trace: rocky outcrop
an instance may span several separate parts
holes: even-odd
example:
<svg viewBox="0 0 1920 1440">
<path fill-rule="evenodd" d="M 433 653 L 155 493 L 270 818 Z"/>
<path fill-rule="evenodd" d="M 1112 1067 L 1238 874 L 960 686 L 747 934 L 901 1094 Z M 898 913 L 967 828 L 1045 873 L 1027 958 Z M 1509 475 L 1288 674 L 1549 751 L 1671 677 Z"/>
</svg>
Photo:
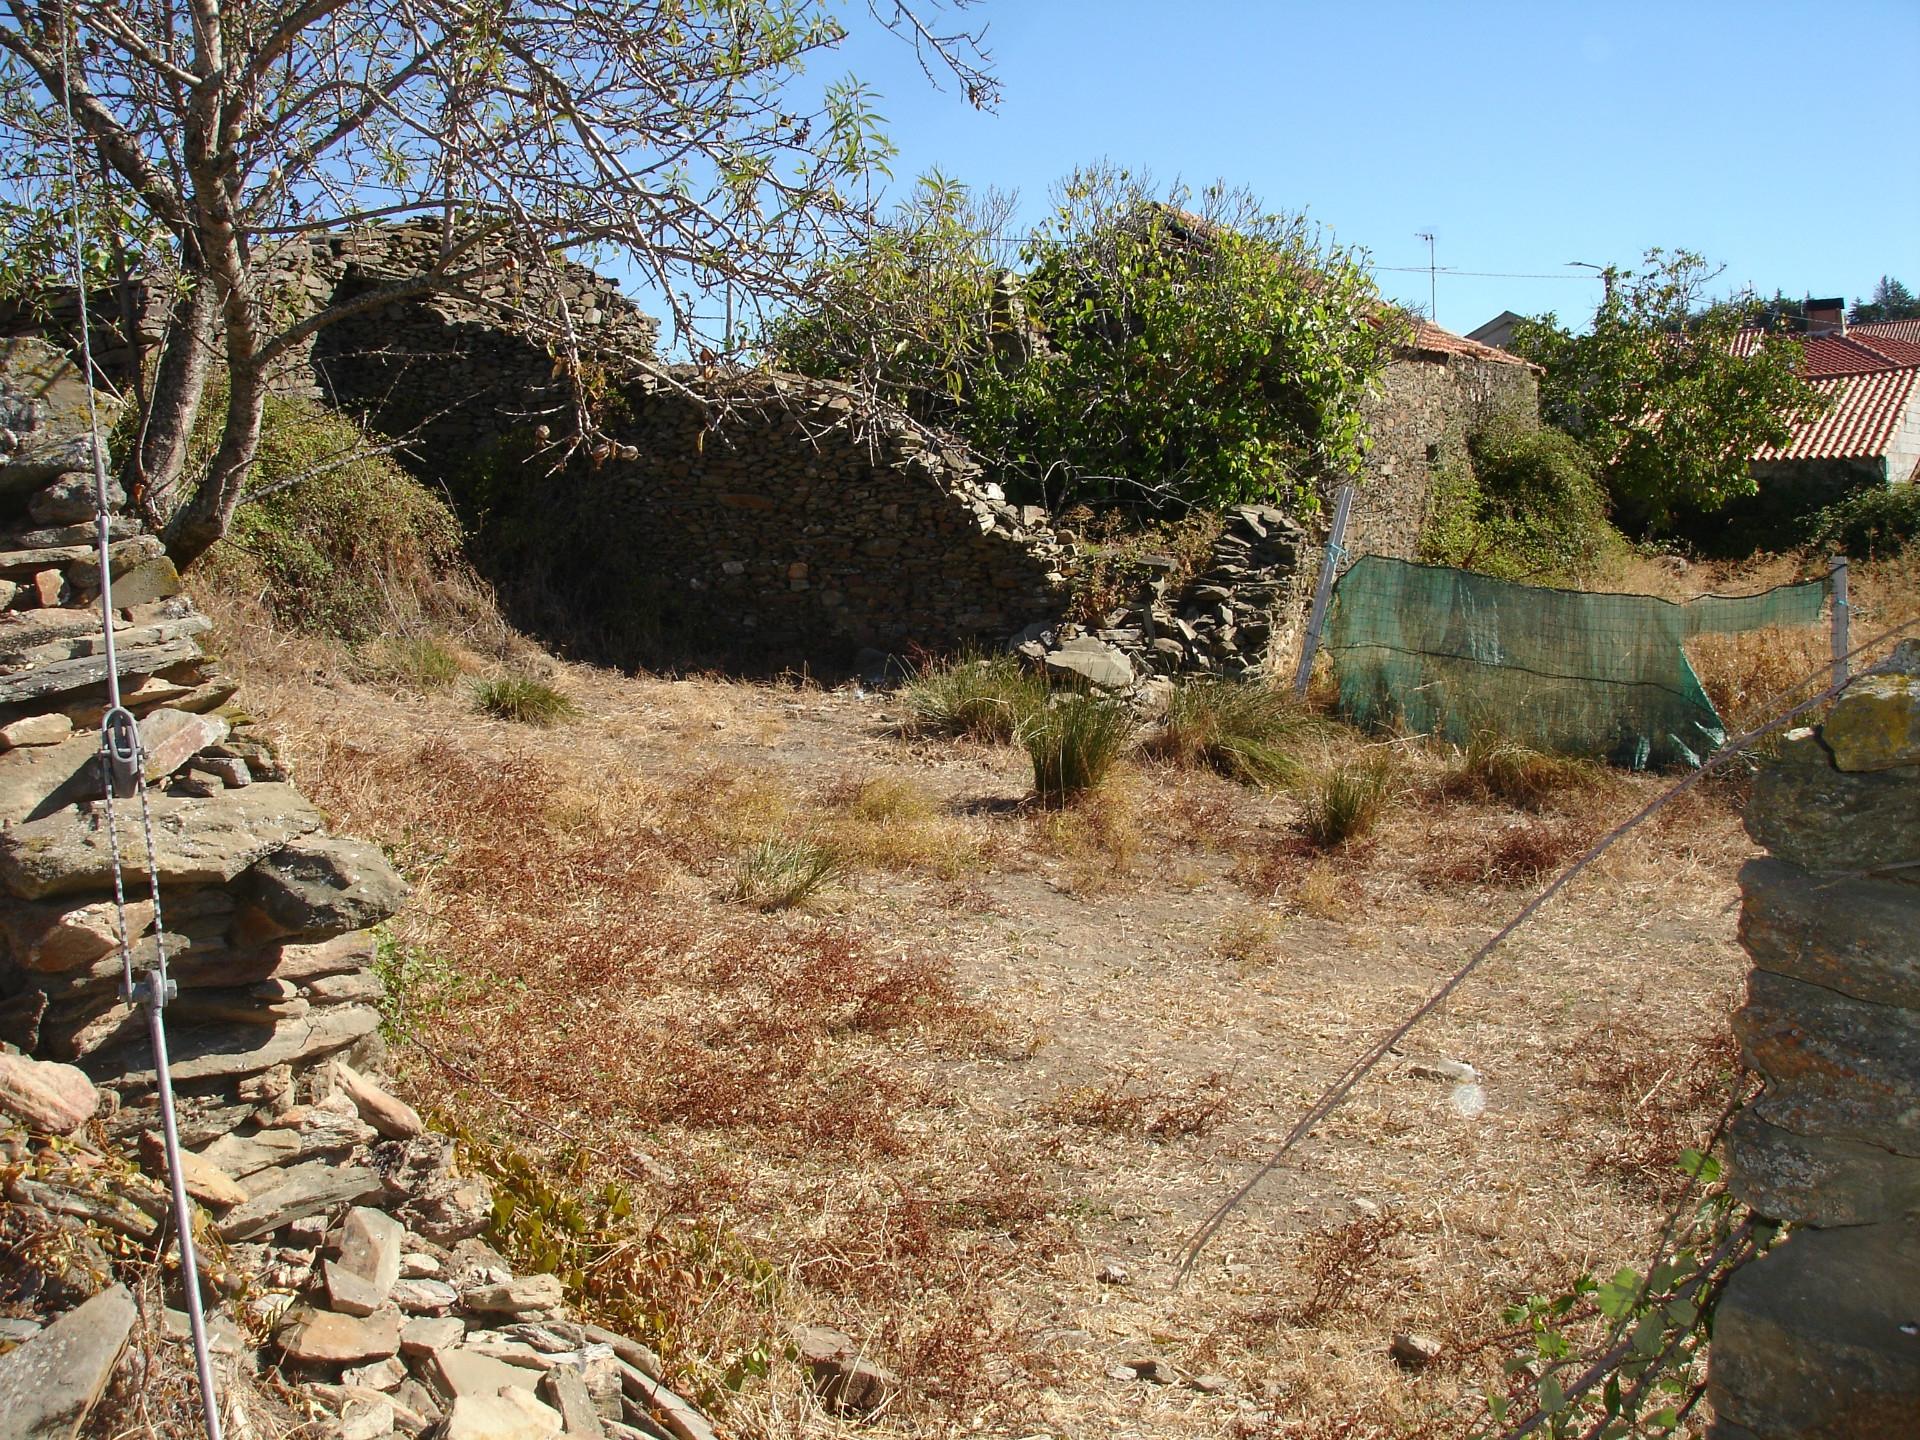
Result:
<svg viewBox="0 0 1920 1440">
<path fill-rule="evenodd" d="M 107 702 L 93 524 L 27 528 L 75 514 L 96 441 L 31 393 L 0 386 L 0 728 L 0 1177 L 0 1234 L 57 1234 L 61 1243 L 9 1254 L 8 1295 L 32 1298 L 40 1321 L 16 1321 L 0 1340 L 0 1435 L 72 1436 L 120 1369 L 137 1375 L 163 1322 L 134 1331 L 134 1298 L 113 1282 L 113 1237 L 154 1244 L 170 1202 L 146 1004 L 123 993 L 124 949 L 141 977 L 164 955 L 175 992 L 164 1007 L 181 1140 L 181 1181 L 195 1205 L 222 1384 L 273 1366 L 321 1422 L 314 1433 L 382 1440 L 440 1427 L 442 1435 L 708 1436 L 707 1422 L 661 1383 L 661 1363 L 646 1347 L 571 1319 L 554 1276 L 520 1276 L 478 1238 L 492 1218 L 492 1192 L 380 1077 L 382 986 L 372 931 L 403 903 L 407 888 L 377 846 L 333 834 L 241 712 L 223 709 L 233 690 L 199 645 L 207 627 L 155 543 L 124 516 L 112 519 L 117 666 L 125 702 L 139 718 L 148 791 L 107 802 L 97 729 Z M 240 1340 L 245 1332 L 273 1337 L 257 1352 Z M 127 903 L 115 901 L 115 855 Z"/>
<path fill-rule="evenodd" d="M 1735 1027 L 1747 1061 L 1766 1081 L 1761 1095 L 1733 1122 L 1728 1138 L 1730 1188 L 1759 1214 L 1794 1225 L 1776 1250 L 1734 1274 L 1719 1304 L 1711 1354 L 1711 1393 L 1724 1440 L 1884 1440 L 1910 1435 L 1920 1408 L 1920 1342 L 1914 1335 L 1916 1297 L 1920 1295 L 1920 869 L 1920 652 L 1908 641 L 1886 672 L 1862 678 L 1840 696 L 1824 725 L 1786 736 L 1777 762 L 1760 775 L 1747 815 L 1748 829 L 1773 855 L 1743 868 L 1741 936 L 1755 967 Z"/>
</svg>

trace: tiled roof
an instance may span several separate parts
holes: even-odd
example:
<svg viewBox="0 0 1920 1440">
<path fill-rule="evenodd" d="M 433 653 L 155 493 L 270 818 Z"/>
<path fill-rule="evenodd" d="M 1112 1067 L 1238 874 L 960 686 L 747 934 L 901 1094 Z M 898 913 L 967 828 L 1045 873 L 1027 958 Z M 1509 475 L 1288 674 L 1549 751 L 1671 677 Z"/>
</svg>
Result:
<svg viewBox="0 0 1920 1440">
<path fill-rule="evenodd" d="M 1883 454 L 1908 403 L 1915 398 L 1916 384 L 1920 382 L 1920 364 L 1901 368 L 1884 367 L 1871 373 L 1832 376 L 1813 380 L 1813 387 L 1830 398 L 1828 410 L 1797 425 L 1787 446 L 1764 448 L 1755 453 L 1754 460 L 1805 460 L 1874 457 Z"/>
<path fill-rule="evenodd" d="M 1422 320 L 1417 322 L 1417 331 L 1408 348 L 1417 353 L 1455 356 L 1534 368 L 1531 363 L 1512 353 L 1445 330 L 1429 322 Z"/>
<path fill-rule="evenodd" d="M 1869 327 L 1850 327 L 1845 334 L 1835 331 L 1811 336 L 1749 329 L 1738 332 L 1733 343 L 1738 354 L 1750 355 L 1757 349 L 1763 337 L 1770 333 L 1799 342 L 1804 352 L 1801 373 L 1810 379 L 1862 374 L 1920 365 L 1920 339 L 1875 329 L 1867 333 Z M 1888 322 L 1887 329 L 1914 324 L 1920 327 L 1920 322 Z"/>
<path fill-rule="evenodd" d="M 1849 326 L 1849 334 L 1874 336 L 1902 340 L 1913 343 L 1920 343 L 1920 317 L 1890 321 L 1870 322 Z"/>
</svg>

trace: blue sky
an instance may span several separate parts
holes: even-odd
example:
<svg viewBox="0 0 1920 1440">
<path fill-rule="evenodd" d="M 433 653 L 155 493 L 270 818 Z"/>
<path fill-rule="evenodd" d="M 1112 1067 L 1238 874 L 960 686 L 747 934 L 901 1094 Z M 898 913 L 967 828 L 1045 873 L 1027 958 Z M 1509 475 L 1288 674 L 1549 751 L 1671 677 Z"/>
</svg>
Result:
<svg viewBox="0 0 1920 1440">
<path fill-rule="evenodd" d="M 1379 266 L 1426 266 L 1421 230 L 1435 233 L 1438 264 L 1459 270 L 1579 276 L 1565 261 L 1634 262 L 1649 245 L 1690 248 L 1728 266 L 1720 286 L 1862 297 L 1885 272 L 1920 290 L 1920 85 L 1920 0 L 1645 4 L 1295 3 L 1216 0 L 983 0 L 964 17 L 985 25 L 1005 94 L 996 114 L 973 114 L 954 93 L 931 90 L 903 47 L 862 27 L 864 4 L 847 0 L 851 40 L 841 65 L 881 89 L 901 186 L 929 166 L 976 185 L 1019 189 L 1024 219 L 1042 209 L 1049 184 L 1076 166 L 1102 158 L 1198 185 L 1218 177 L 1248 185 L 1273 209 L 1305 209 L 1345 243 L 1368 247 Z M 1439 323 L 1462 332 L 1505 309 L 1586 317 L 1598 295 L 1598 281 L 1441 276 L 1436 300 Z M 1388 295 L 1426 307 L 1428 275 L 1379 271 Z"/>
</svg>

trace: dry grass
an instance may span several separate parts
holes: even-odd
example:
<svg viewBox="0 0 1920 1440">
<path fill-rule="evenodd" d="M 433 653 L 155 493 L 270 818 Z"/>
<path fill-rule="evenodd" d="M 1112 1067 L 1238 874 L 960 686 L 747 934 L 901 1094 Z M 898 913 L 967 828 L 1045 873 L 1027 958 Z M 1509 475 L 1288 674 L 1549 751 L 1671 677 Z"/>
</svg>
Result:
<svg viewBox="0 0 1920 1440">
<path fill-rule="evenodd" d="M 1184 1236 L 1324 1084 L 1525 898 L 1511 889 L 1663 782 L 1628 776 L 1592 791 L 1491 784 L 1449 791 L 1449 752 L 1331 732 L 1299 747 L 1309 774 L 1380 766 L 1396 775 L 1366 837 L 1324 851 L 1303 838 L 1312 792 L 1243 788 L 1202 770 L 1125 766 L 1074 805 L 1032 805 L 1024 756 L 1006 749 L 902 741 L 885 706 L 841 692 L 625 677 L 564 665 L 553 674 L 589 722 L 544 734 L 472 714 L 457 689 L 365 682 L 310 638 L 226 625 L 250 705 L 289 748 L 303 784 L 342 826 L 390 845 L 417 887 L 393 934 L 407 978 L 397 999 L 435 1050 L 481 1082 L 463 1083 L 403 1040 L 396 1052 L 411 1086 L 476 1125 L 476 1154 L 519 1157 L 545 1187 L 586 1196 L 615 1180 L 632 1188 L 632 1223 L 609 1237 L 584 1298 L 660 1346 L 677 1378 L 744 1440 L 850 1434 L 813 1396 L 783 1339 L 794 1323 L 831 1323 L 860 1337 L 907 1382 L 898 1404 L 862 1428 L 879 1435 L 1387 1437 L 1459 1435 L 1500 1370 L 1499 1307 L 1588 1271 L 1639 1262 L 1661 1223 L 1670 1154 L 1704 1137 L 1718 1111 L 1727 1004 L 1743 965 L 1732 936 L 1732 873 L 1750 849 L 1724 786 L 1675 806 L 1568 892 L 1420 1033 L 1421 1049 L 1478 1067 L 1486 1103 L 1470 1114 L 1434 1081 L 1377 1073 L 1230 1225 L 1181 1291 L 1168 1284 Z M 725 898 L 738 856 L 769 836 L 805 838 L 840 853 L 858 876 L 825 913 L 755 910 Z M 1230 1382 L 1223 1396 L 1109 1379 L 1108 1369 L 1145 1349 Z M 1409 1378 L 1384 1353 L 1394 1329 L 1427 1329 L 1448 1341 L 1448 1364 Z M 1105 1287 L 1093 1278 L 1106 1256 L 1125 1260 L 1132 1283 Z"/>
</svg>

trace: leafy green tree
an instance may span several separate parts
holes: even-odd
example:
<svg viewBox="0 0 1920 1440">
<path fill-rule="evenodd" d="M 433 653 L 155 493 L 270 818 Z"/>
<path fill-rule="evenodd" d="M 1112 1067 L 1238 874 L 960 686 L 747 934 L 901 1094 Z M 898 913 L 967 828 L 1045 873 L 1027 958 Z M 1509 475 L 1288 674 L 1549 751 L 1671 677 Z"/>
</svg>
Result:
<svg viewBox="0 0 1920 1440">
<path fill-rule="evenodd" d="M 963 190 L 937 178 L 857 256 L 823 273 L 813 299 L 771 329 L 767 349 L 783 365 L 860 384 L 925 419 L 950 423 L 965 434 L 1017 494 L 1049 503 L 1118 500 L 1146 508 L 1254 500 L 1309 500 L 1320 475 L 1356 470 L 1367 446 L 1360 406 L 1406 329 L 1406 318 L 1382 303 L 1358 253 L 1333 245 L 1301 216 L 1266 212 L 1247 192 L 1216 184 L 1195 197 L 1177 187 L 1162 198 L 1146 179 L 1103 165 L 1070 175 L 1018 253 L 1027 273 L 1017 279 L 996 266 L 993 248 L 1007 205 L 973 208 Z"/>
<path fill-rule="evenodd" d="M 1877 283 L 1870 301 L 1856 303 L 1849 314 L 1853 323 L 1867 323 L 1920 317 L 1920 300 L 1899 279 L 1883 275 Z"/>
<path fill-rule="evenodd" d="M 0 272 L 19 289 L 45 283 L 69 247 L 66 130 L 77 128 L 88 252 L 99 269 L 125 262 L 153 276 L 173 303 L 131 459 L 134 491 L 181 563 L 192 561 L 225 534 L 246 493 L 275 376 L 324 325 L 394 302 L 490 282 L 510 256 L 563 371 L 579 380 L 578 431 L 590 435 L 594 416 L 558 266 L 568 251 L 624 251 L 667 300 L 682 340 L 696 352 L 730 347 L 699 313 L 789 297 L 814 264 L 862 234 L 871 220 L 871 179 L 890 153 L 867 90 L 851 78 L 822 85 L 803 74 L 848 36 L 836 0 L 92 0 L 0 0 L 0 218 L 12 260 Z M 433 266 L 312 311 L 273 291 L 274 253 L 356 224 L 410 219 L 437 225 L 441 244 Z M 996 93 L 974 35 L 941 33 L 932 16 L 942 0 L 866 0 L 868 17 L 916 47 L 929 74 L 950 76 L 976 105 Z M 183 483 L 197 411 L 214 370 L 225 374 L 221 437 L 196 486 Z"/>
<path fill-rule="evenodd" d="M 1785 443 L 1796 420 L 1819 409 L 1823 398 L 1799 375 L 1800 345 L 1788 337 L 1768 334 L 1752 345 L 1736 340 L 1744 318 L 1739 304 L 1701 305 L 1705 288 L 1717 274 L 1698 254 L 1648 250 L 1641 270 L 1610 270 L 1611 283 L 1586 332 L 1575 334 L 1550 313 L 1520 325 L 1511 348 L 1542 366 L 1542 416 L 1584 443 L 1614 499 L 1616 520 L 1634 530 L 1664 531 L 1680 511 L 1710 512 L 1756 489 L 1749 458 L 1761 446 Z"/>
</svg>

